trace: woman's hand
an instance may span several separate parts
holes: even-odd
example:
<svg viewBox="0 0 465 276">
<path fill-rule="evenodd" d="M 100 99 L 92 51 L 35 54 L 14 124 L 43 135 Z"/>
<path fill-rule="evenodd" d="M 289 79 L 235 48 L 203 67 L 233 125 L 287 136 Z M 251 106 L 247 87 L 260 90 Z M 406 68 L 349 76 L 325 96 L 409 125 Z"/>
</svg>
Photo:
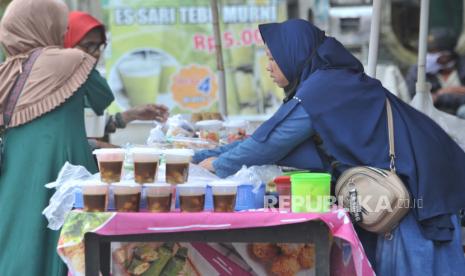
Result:
<svg viewBox="0 0 465 276">
<path fill-rule="evenodd" d="M 149 104 L 137 106 L 130 109 L 121 113 L 122 117 L 126 124 L 132 121 L 137 120 L 156 120 L 160 122 L 164 122 L 168 119 L 169 113 L 168 109 L 165 105 Z"/>
<path fill-rule="evenodd" d="M 209 158 L 208 158 L 199 163 L 199 165 L 205 169 L 209 170 L 211 172 L 215 172 L 215 170 L 213 166 L 213 161 L 217 159 L 217 157 L 211 157 Z"/>
</svg>

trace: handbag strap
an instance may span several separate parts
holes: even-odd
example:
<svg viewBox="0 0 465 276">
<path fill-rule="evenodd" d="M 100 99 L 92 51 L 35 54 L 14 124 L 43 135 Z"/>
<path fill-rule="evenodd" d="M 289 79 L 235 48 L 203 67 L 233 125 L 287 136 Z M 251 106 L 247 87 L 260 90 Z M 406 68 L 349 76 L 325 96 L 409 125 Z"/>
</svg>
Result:
<svg viewBox="0 0 465 276">
<path fill-rule="evenodd" d="M 394 172 L 396 171 L 395 162 L 395 153 L 394 132 L 394 124 L 392 110 L 390 102 L 388 98 L 386 98 L 386 102 L 387 122 L 388 130 L 389 148 L 390 168 L 391 171 Z"/>
<path fill-rule="evenodd" d="M 29 76 L 33 65 L 39 56 L 42 51 L 42 48 L 34 49 L 27 59 L 22 65 L 22 70 L 16 80 L 8 96 L 6 103 L 5 109 L 3 115 L 3 123 L 2 130 L 5 130 L 9 125 L 15 108 L 18 100 Z"/>
<path fill-rule="evenodd" d="M 388 98 L 386 98 L 386 106 L 387 122 L 388 132 L 389 150 L 390 166 L 390 170 L 395 173 L 396 169 L 395 162 L 396 155 L 395 157 L 394 133 L 394 123 L 392 109 L 390 102 Z M 318 134 L 314 134 L 312 137 L 313 140 L 321 157 L 330 164 L 333 169 L 335 169 L 341 165 L 339 161 L 338 161 L 332 156 L 327 153 L 322 146 L 323 142 L 321 138 Z"/>
</svg>

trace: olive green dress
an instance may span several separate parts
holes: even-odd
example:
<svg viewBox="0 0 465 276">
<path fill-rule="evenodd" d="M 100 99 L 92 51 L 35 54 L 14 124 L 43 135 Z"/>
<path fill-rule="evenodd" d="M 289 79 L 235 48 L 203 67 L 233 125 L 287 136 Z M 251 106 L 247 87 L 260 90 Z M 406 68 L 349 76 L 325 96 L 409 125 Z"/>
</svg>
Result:
<svg viewBox="0 0 465 276">
<path fill-rule="evenodd" d="M 55 180 L 59 171 L 67 160 L 72 164 L 85 166 L 90 172 L 95 173 L 97 169 L 86 138 L 84 122 L 84 110 L 85 98 L 96 112 L 101 113 L 114 99 L 108 84 L 94 69 L 90 74 L 88 80 L 68 99 L 62 104 L 51 111 L 28 123 L 8 130 L 6 134 L 4 158 L 0 179 L 0 275 L 6 276 L 21 275 L 39 275 L 50 276 L 66 274 L 66 268 L 56 252 L 59 231 L 53 231 L 47 228 L 47 219 L 41 214 L 55 190 L 46 189 L 44 185 Z"/>
</svg>

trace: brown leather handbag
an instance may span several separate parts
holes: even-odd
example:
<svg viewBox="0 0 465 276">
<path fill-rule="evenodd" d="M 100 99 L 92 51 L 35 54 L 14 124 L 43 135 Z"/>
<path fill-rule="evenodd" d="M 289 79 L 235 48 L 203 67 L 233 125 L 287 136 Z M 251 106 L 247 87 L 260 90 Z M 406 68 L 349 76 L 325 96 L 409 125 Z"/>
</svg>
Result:
<svg viewBox="0 0 465 276">
<path fill-rule="evenodd" d="M 386 98 L 387 122 L 388 126 L 389 142 L 390 170 L 381 169 L 367 166 L 359 166 L 348 169 L 341 175 L 337 181 L 335 191 L 340 205 L 342 201 L 343 207 L 348 209 L 354 221 L 361 227 L 368 231 L 376 233 L 387 233 L 394 229 L 399 223 L 402 218 L 408 213 L 410 204 L 410 195 L 404 184 L 396 173 L 395 164 L 394 131 L 394 126 L 391 106 L 389 100 Z"/>
</svg>

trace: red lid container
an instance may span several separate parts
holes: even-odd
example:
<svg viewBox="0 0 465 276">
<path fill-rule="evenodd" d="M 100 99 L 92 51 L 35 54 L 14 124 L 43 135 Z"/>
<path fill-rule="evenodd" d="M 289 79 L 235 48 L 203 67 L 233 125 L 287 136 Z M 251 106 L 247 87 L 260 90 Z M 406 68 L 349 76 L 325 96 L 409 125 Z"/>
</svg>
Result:
<svg viewBox="0 0 465 276">
<path fill-rule="evenodd" d="M 276 185 L 277 193 L 278 191 L 279 195 L 285 195 L 290 196 L 291 194 L 291 183 L 290 176 L 277 176 L 273 181 Z"/>
</svg>

